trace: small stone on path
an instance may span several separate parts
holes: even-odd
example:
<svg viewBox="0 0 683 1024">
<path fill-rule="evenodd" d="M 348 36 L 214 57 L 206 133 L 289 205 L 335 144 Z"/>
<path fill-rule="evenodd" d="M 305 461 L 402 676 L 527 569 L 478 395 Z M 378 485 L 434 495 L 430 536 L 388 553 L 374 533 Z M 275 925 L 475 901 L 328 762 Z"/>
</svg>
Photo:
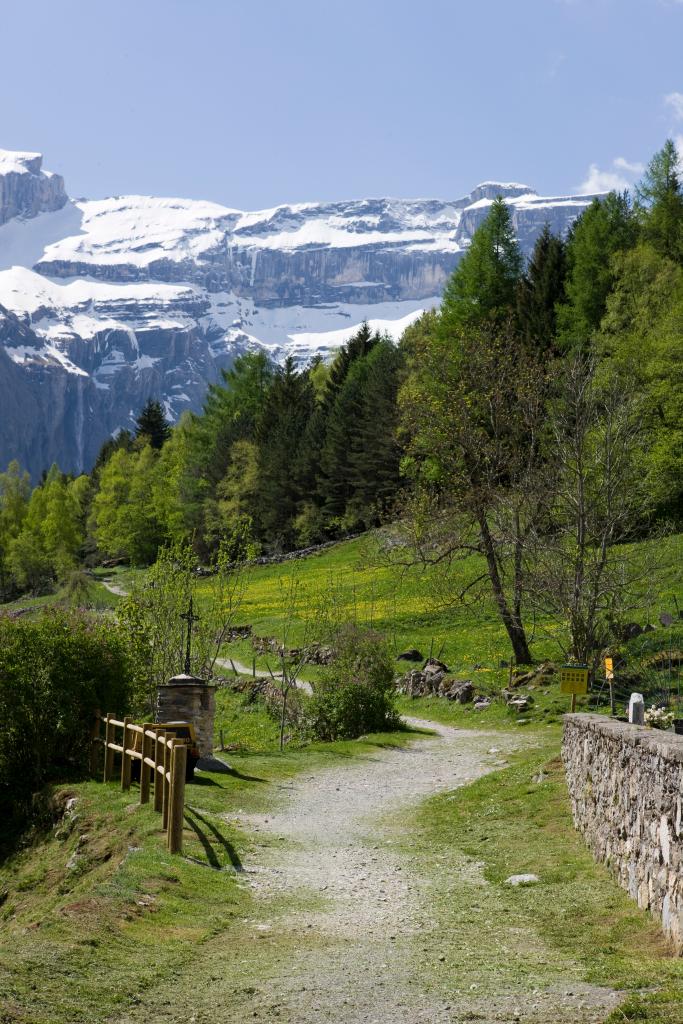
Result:
<svg viewBox="0 0 683 1024">
<path fill-rule="evenodd" d="M 525 873 L 509 876 L 505 881 L 505 885 L 516 886 L 532 885 L 540 882 L 540 878 L 536 875 L 531 873 Z"/>
</svg>

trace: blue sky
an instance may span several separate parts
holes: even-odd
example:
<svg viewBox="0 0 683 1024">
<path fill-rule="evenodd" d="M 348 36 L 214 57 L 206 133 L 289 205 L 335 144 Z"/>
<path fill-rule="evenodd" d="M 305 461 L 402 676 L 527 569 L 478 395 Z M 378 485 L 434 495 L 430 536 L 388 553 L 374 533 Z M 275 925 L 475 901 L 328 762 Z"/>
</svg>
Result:
<svg viewBox="0 0 683 1024">
<path fill-rule="evenodd" d="M 548 195 L 629 183 L 668 135 L 683 136 L 683 0 L 410 0 L 59 0 L 3 0 L 0 147 L 43 151 L 46 166 L 63 174 L 72 197 L 136 193 L 205 198 L 248 210 L 285 202 L 385 195 L 458 197 L 486 178 L 527 182 Z"/>
</svg>

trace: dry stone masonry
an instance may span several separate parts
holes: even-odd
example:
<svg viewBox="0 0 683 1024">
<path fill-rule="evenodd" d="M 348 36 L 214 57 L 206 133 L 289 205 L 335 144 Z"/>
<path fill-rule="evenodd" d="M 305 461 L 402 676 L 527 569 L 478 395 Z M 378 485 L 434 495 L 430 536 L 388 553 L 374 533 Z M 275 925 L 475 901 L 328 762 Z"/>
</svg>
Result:
<svg viewBox="0 0 683 1024">
<path fill-rule="evenodd" d="M 683 736 L 623 723 L 597 715 L 571 714 L 565 716 L 563 756 L 575 825 L 583 834 L 596 859 L 608 865 L 620 883 L 638 904 L 660 918 L 663 929 L 678 954 L 683 954 Z"/>
<path fill-rule="evenodd" d="M 215 710 L 215 687 L 196 677 L 182 674 L 172 678 L 167 684 L 157 687 L 156 721 L 160 723 L 178 721 L 190 722 L 194 724 L 197 738 L 197 746 L 202 757 L 212 754 Z"/>
</svg>

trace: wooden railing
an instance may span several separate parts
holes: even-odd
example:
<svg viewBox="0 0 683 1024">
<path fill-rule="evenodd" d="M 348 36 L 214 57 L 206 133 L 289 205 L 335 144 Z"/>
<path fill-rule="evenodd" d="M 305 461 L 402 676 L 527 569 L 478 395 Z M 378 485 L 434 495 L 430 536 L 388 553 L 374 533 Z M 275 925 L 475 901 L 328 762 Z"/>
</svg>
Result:
<svg viewBox="0 0 683 1024">
<path fill-rule="evenodd" d="M 116 753 L 121 754 L 121 787 L 125 792 L 131 787 L 131 770 L 133 761 L 140 761 L 140 804 L 150 802 L 150 789 L 153 781 L 154 810 L 162 813 L 162 827 L 167 833 L 168 850 L 172 853 L 182 852 L 187 746 L 185 741 L 173 735 L 167 737 L 163 724 L 135 724 L 128 716 L 119 721 L 109 714 L 104 717 L 98 714 L 92 738 L 95 757 L 97 741 L 102 742 L 104 749 L 104 782 L 113 779 Z M 104 739 L 100 737 L 100 722 L 104 723 Z M 117 730 L 122 730 L 121 741 L 117 742 Z"/>
</svg>

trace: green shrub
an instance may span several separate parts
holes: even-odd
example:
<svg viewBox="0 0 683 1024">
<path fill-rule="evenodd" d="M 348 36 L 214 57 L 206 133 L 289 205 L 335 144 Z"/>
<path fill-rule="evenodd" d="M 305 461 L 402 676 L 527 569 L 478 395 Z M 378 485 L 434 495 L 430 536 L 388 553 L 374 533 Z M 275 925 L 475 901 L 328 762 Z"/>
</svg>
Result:
<svg viewBox="0 0 683 1024">
<path fill-rule="evenodd" d="M 76 777 L 88 769 L 89 735 L 95 709 L 120 713 L 127 708 L 131 675 L 130 655 L 123 633 L 115 623 L 75 613 L 53 612 L 37 620 L 0 617 L 0 819 L 9 826 L 0 840 L 10 840 L 25 823 L 30 813 L 32 796 L 48 782 Z"/>
<path fill-rule="evenodd" d="M 379 634 L 353 626 L 346 626 L 339 631 L 333 646 L 335 654 L 334 661 L 323 670 L 321 679 L 314 686 L 311 708 L 313 733 L 321 740 L 331 740 L 356 738 L 364 734 L 394 728 L 399 720 L 395 705 L 395 691 L 393 663 L 384 638 Z"/>
</svg>

